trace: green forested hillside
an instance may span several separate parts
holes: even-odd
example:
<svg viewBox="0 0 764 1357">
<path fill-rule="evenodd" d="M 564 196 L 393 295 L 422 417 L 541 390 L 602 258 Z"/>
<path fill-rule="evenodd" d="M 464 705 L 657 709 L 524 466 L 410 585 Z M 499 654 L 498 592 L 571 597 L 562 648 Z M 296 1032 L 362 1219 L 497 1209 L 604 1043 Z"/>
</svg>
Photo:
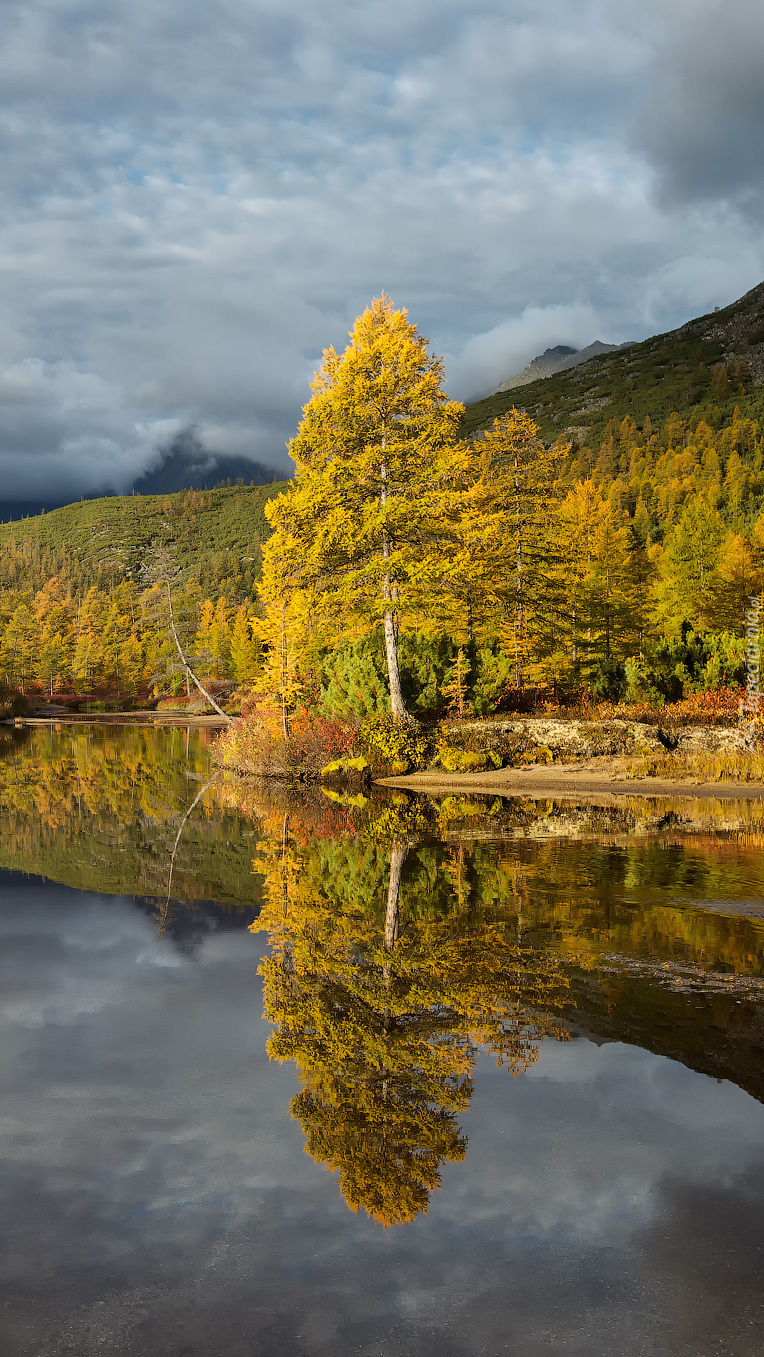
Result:
<svg viewBox="0 0 764 1357">
<path fill-rule="evenodd" d="M 256 585 L 261 565 L 261 544 L 269 530 L 263 506 L 282 487 L 276 483 L 266 487 L 232 487 L 162 496 L 113 497 L 73 504 L 48 513 L 0 526 L 0 688 L 30 692 L 112 695 L 121 700 L 149 692 L 177 692 L 184 682 L 168 627 L 166 590 L 159 579 L 172 578 L 177 625 L 189 654 L 208 678 L 247 682 L 258 668 Z"/>
<path fill-rule="evenodd" d="M 79 502 L 31 518 L 0 524 L 0 588 L 38 588 L 53 575 L 65 574 L 75 589 L 109 588 L 130 577 L 137 578 L 147 559 L 159 544 L 170 548 L 181 571 L 192 573 L 203 589 L 229 577 L 233 566 L 238 586 L 249 592 L 259 569 L 259 546 L 270 531 L 263 512 L 266 501 L 283 488 L 283 482 L 265 486 L 239 486 L 200 491 L 189 490 L 170 495 L 114 496 Z"/>
<path fill-rule="evenodd" d="M 515 405 L 520 405 L 535 419 L 545 442 L 573 438 L 577 445 L 597 450 L 614 422 L 618 426 L 627 415 L 641 428 L 648 417 L 654 432 L 676 411 L 690 426 L 704 419 L 716 428 L 731 423 L 736 405 L 744 417 L 762 420 L 764 408 L 764 283 L 730 306 L 628 348 L 597 357 L 577 367 L 513 390 L 497 393 L 468 406 L 463 428 L 470 435 Z"/>
</svg>

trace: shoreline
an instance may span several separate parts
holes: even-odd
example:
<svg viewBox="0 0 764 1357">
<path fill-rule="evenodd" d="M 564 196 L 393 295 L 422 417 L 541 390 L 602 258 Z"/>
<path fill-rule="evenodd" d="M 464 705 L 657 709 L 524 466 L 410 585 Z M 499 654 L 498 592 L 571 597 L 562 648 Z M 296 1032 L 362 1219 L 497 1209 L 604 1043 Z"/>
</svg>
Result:
<svg viewBox="0 0 764 1357">
<path fill-rule="evenodd" d="M 9 717 L 0 721 L 2 725 L 18 728 L 29 726 L 90 725 L 96 724 L 152 726 L 159 725 L 173 725 L 224 729 L 228 723 L 218 715 L 192 714 L 185 715 L 179 712 L 160 712 L 145 711 L 135 712 L 74 713 L 39 716 Z"/>
<path fill-rule="evenodd" d="M 393 777 L 374 779 L 376 785 L 417 793 L 453 794 L 463 793 L 544 799 L 549 797 L 574 799 L 601 798 L 613 799 L 628 796 L 764 800 L 764 782 L 701 782 L 693 779 L 627 778 L 609 775 L 606 768 L 564 765 L 553 770 L 506 768 L 488 772 L 441 774 L 427 771 Z"/>
<path fill-rule="evenodd" d="M 597 800 L 602 804 L 612 803 L 625 797 L 747 800 L 764 801 L 764 781 L 737 782 L 732 780 L 705 782 L 689 776 L 673 779 L 654 777 L 627 778 L 621 774 L 625 760 L 618 756 L 604 755 L 577 763 L 504 768 L 472 772 L 448 773 L 431 770 L 374 779 L 373 785 L 417 794 L 452 795 L 464 794 L 541 799 Z M 184 714 L 180 712 L 137 711 L 133 712 L 57 713 L 1 719 L 0 724 L 12 728 L 98 725 L 103 726 L 177 727 L 221 730 L 226 728 L 226 720 L 215 714 Z M 231 772 L 246 778 L 253 775 L 243 769 L 230 768 Z"/>
</svg>

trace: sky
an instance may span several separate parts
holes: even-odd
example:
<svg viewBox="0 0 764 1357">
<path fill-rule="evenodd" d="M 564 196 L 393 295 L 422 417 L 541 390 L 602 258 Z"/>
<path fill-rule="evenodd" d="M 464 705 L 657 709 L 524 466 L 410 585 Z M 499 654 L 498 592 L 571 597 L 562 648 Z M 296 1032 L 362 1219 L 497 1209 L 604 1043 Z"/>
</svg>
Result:
<svg viewBox="0 0 764 1357">
<path fill-rule="evenodd" d="M 449 394 L 464 401 L 483 396 L 550 344 L 640 339 L 731 301 L 764 279 L 764 79 L 764 7 L 755 0 L 447 0 L 191 0 L 5 0 L 0 60 L 0 499 L 124 490 L 178 433 L 192 427 L 205 447 L 287 470 L 287 448 L 324 346 L 344 347 L 353 318 L 384 289 L 445 357 Z"/>
</svg>

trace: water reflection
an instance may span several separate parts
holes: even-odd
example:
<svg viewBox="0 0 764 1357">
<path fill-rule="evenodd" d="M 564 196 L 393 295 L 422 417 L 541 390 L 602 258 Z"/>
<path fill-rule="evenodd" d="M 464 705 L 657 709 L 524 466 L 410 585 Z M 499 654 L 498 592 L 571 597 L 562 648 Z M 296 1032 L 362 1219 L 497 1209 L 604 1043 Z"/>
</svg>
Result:
<svg viewBox="0 0 764 1357">
<path fill-rule="evenodd" d="M 386 1225 L 408 1222 L 426 1209 L 445 1162 L 463 1160 L 467 1143 L 460 1128 L 472 1096 L 476 1053 L 483 1048 L 515 1076 L 535 1064 L 544 1037 L 566 1040 L 575 1032 L 636 1043 L 737 1083 L 764 1098 L 764 1034 L 761 1017 L 763 920 L 702 913 L 682 903 L 681 892 L 729 888 L 730 839 L 705 836 L 699 854 L 677 838 L 610 846 L 548 838 L 488 840 L 488 806 L 469 807 L 479 839 L 468 839 L 463 808 L 392 796 L 383 801 L 294 796 L 252 786 L 239 791 L 264 832 L 255 868 L 263 877 L 264 908 L 251 929 L 268 933 L 269 953 L 261 964 L 266 1016 L 276 1027 L 267 1047 L 273 1060 L 295 1062 L 302 1086 L 290 1105 L 311 1156 L 336 1173 L 346 1202 Z M 745 846 L 736 871 L 748 870 L 747 888 L 762 866 Z M 519 813 L 511 804 L 501 808 L 504 830 Z"/>
<path fill-rule="evenodd" d="M 756 821 L 742 807 L 628 804 L 595 808 L 519 801 L 348 802 L 215 782 L 181 823 L 211 774 L 206 742 L 185 732 L 44 732 L 16 744 L 3 766 L 0 853 L 16 873 L 0 873 L 0 1102 L 0 1186 L 6 1247 L 0 1254 L 2 1356 L 216 1356 L 343 1357 L 350 1352 L 470 1356 L 507 1349 L 538 1357 L 566 1350 L 606 1357 L 721 1352 L 748 1357 L 764 1343 L 759 1287 L 764 1186 L 764 1005 L 761 1001 L 764 860 Z M 125 897 L 73 891 L 21 875 L 33 871 L 125 883 Z M 175 843 L 171 927 L 160 937 L 156 917 Z M 256 969 L 260 960 L 276 1060 L 267 1060 Z M 262 892 L 264 933 L 245 932 Z M 230 902 L 219 926 L 205 897 Z"/>
<path fill-rule="evenodd" d="M 0 759 L 0 867 L 48 877 L 75 888 L 150 898 L 164 926 L 177 922 L 176 902 L 213 901 L 224 908 L 252 908 L 258 902 L 250 869 L 258 832 L 251 818 L 224 804 L 212 777 L 211 747 L 215 732 L 204 729 L 63 725 L 15 731 L 12 727 L 0 727 L 4 737 Z"/>
<path fill-rule="evenodd" d="M 440 1164 L 464 1158 L 466 1144 L 457 1118 L 469 1105 L 478 1046 L 484 1046 L 515 1075 L 536 1061 L 539 1041 L 546 1035 L 568 1036 L 553 1014 L 566 983 L 561 962 L 522 929 L 511 873 L 494 880 L 489 888 L 471 873 L 463 850 L 447 855 L 417 842 L 417 811 L 406 803 L 369 818 L 354 835 L 312 840 L 294 832 L 286 814 L 255 865 L 264 875 L 265 904 L 254 929 L 268 932 L 271 953 L 262 963 L 266 1015 L 276 1028 L 267 1049 L 274 1060 L 295 1061 L 303 1087 L 292 1103 L 292 1113 L 303 1129 L 309 1154 L 336 1172 L 344 1197 L 353 1211 L 361 1207 L 385 1225 L 409 1221 L 427 1208 L 430 1192 L 440 1184 Z"/>
</svg>

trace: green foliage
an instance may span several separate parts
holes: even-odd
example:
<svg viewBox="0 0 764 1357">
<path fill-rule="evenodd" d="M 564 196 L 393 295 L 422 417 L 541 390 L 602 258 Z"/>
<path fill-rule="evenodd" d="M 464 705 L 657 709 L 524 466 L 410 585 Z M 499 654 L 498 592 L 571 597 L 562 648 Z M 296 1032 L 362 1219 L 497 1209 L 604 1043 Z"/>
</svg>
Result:
<svg viewBox="0 0 764 1357">
<path fill-rule="evenodd" d="M 629 701 L 645 700 L 660 706 L 695 694 L 724 688 L 745 681 L 745 640 L 730 633 L 713 634 L 696 632 L 685 622 L 679 637 L 665 640 L 656 645 L 648 661 L 629 660 L 624 667 L 623 684 L 618 691 L 601 694 L 610 697 L 626 696 Z"/>
<path fill-rule="evenodd" d="M 482 647 L 476 652 L 470 696 L 471 707 L 477 716 L 485 716 L 495 712 L 503 696 L 513 686 L 513 664 L 511 658 L 495 645 L 490 647 Z"/>
<path fill-rule="evenodd" d="M 371 634 L 337 651 L 322 653 L 319 662 L 319 674 L 320 690 L 318 708 L 322 714 L 346 720 L 361 720 L 374 714 L 383 714 L 389 709 L 389 696 L 383 639 L 380 631 L 376 628 Z"/>
<path fill-rule="evenodd" d="M 336 651 L 321 652 L 318 665 L 320 691 L 317 705 L 320 713 L 346 720 L 362 720 L 369 716 L 383 714 L 389 710 L 389 694 L 382 628 L 375 628 L 366 636 Z M 408 709 L 420 720 L 434 719 L 445 710 L 447 699 L 444 687 L 457 647 L 448 635 L 425 635 L 418 631 L 401 635 L 399 652 L 401 681 Z"/>
<path fill-rule="evenodd" d="M 625 664 L 611 656 L 605 656 L 598 660 L 589 673 L 589 686 L 594 697 L 617 702 L 624 694 L 627 687 L 627 681 Z"/>
<path fill-rule="evenodd" d="M 401 637 L 400 655 L 401 679 L 409 710 L 420 720 L 430 719 L 440 714 L 445 706 L 444 682 L 457 648 L 454 641 L 447 635 L 425 635 L 420 632 L 408 632 Z"/>
</svg>

